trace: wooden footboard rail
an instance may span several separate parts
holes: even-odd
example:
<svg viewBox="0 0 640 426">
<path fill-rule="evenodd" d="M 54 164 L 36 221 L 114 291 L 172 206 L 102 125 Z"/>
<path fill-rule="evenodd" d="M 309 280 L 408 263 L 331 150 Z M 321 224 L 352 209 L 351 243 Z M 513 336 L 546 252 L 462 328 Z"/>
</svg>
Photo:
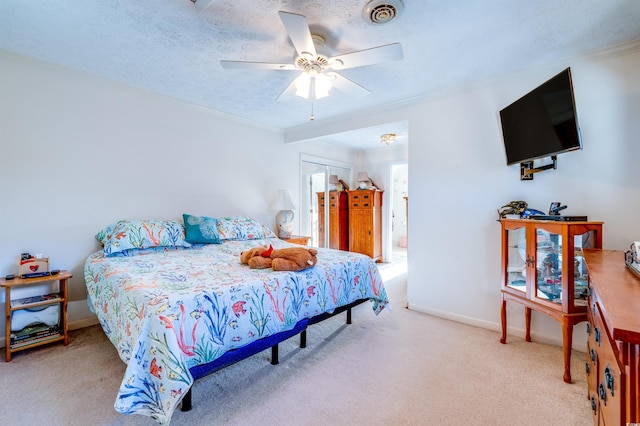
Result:
<svg viewBox="0 0 640 426">
<path fill-rule="evenodd" d="M 310 325 L 315 324 L 346 311 L 347 315 L 346 324 L 352 324 L 351 309 L 356 306 L 368 300 L 369 299 L 360 299 L 349 304 L 335 309 L 332 313 L 326 313 L 307 319 L 303 319 L 296 324 L 293 329 L 260 339 L 240 348 L 231 350 L 215 360 L 209 363 L 193 367 L 189 369 L 194 381 L 230 365 L 254 355 L 266 349 L 271 348 L 272 354 L 271 364 L 276 366 L 279 362 L 278 344 L 300 333 L 300 348 L 306 348 L 306 328 Z M 188 411 L 192 409 L 192 386 L 185 394 L 182 400 L 181 411 Z"/>
</svg>

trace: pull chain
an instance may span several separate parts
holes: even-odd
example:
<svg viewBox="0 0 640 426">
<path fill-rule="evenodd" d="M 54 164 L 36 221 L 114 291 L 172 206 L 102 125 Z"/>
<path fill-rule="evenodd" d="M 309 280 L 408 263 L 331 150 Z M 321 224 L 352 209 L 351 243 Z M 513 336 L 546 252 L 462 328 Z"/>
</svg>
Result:
<svg viewBox="0 0 640 426">
<path fill-rule="evenodd" d="M 315 76 L 312 75 L 310 79 L 310 85 L 309 90 L 310 88 L 311 108 L 311 112 L 310 121 L 314 121 L 315 120 L 314 111 L 314 100 L 316 95 L 315 90 Z"/>
</svg>

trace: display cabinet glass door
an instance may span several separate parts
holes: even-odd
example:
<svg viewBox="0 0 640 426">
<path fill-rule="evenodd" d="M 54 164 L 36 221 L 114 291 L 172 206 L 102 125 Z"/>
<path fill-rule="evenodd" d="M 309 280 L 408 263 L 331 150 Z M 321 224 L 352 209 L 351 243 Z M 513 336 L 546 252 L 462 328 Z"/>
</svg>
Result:
<svg viewBox="0 0 640 426">
<path fill-rule="evenodd" d="M 573 236 L 573 242 L 570 236 L 563 241 L 563 235 L 538 228 L 536 232 L 536 262 L 535 297 L 541 301 L 561 305 L 565 304 L 569 306 L 571 312 L 575 306 L 586 306 L 588 272 L 584 262 L 582 248 L 593 248 L 595 240 L 594 231 L 589 231 Z M 563 293 L 563 280 L 566 276 L 568 284 L 565 289 L 573 292 L 573 297 L 566 299 L 567 295 Z M 563 253 L 571 257 L 564 263 Z M 563 247 L 563 244 L 568 244 L 568 247 Z"/>
<path fill-rule="evenodd" d="M 506 230 L 507 244 L 507 251 L 506 256 L 507 260 L 506 271 L 506 285 L 508 288 L 526 293 L 527 271 L 527 262 L 529 258 L 527 253 L 526 230 L 525 226 L 513 229 Z"/>
</svg>

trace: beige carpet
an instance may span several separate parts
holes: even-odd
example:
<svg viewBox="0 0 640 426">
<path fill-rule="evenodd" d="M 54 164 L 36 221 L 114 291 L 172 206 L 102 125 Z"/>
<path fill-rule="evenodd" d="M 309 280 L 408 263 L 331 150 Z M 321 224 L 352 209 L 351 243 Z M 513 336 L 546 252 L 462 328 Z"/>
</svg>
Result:
<svg viewBox="0 0 640 426">
<path fill-rule="evenodd" d="M 562 348 L 529 342 L 511 335 L 508 344 L 501 345 L 497 333 L 406 310 L 405 283 L 401 281 L 387 286 L 394 309 L 375 316 L 367 303 L 355 309 L 351 326 L 344 325 L 344 314 L 311 327 L 308 332 L 308 348 L 299 350 L 297 336 L 280 345 L 280 365 L 269 365 L 270 351 L 266 351 L 198 381 L 194 388 L 194 410 L 184 413 L 176 410 L 171 424 L 206 425 L 327 425 L 586 425 L 593 424 L 584 375 L 584 353 L 574 352 L 572 361 L 573 385 L 562 382 Z M 0 387 L 2 391 L 0 425 L 154 425 L 150 418 L 116 413 L 113 404 L 125 367 L 98 326 L 72 331 L 69 346 L 53 345 L 15 354 L 11 363 L 0 362 Z"/>
</svg>

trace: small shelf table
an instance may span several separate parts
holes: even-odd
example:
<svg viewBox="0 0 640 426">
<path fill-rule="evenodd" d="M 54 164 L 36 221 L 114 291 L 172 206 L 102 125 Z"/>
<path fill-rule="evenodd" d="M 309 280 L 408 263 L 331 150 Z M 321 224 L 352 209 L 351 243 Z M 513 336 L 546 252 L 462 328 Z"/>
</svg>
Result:
<svg viewBox="0 0 640 426">
<path fill-rule="evenodd" d="M 9 280 L 0 277 L 0 287 L 5 290 L 5 306 L 6 328 L 5 341 L 6 339 L 5 356 L 6 362 L 11 362 L 11 353 L 55 342 L 62 341 L 65 347 L 68 343 L 67 316 L 68 290 L 68 279 L 73 276 L 69 271 L 61 270 L 58 274 L 41 277 L 24 279 L 19 277 Z M 12 313 L 19 310 L 36 308 L 55 304 L 59 304 L 61 308 L 59 319 L 59 323 L 60 334 L 41 338 L 35 338 L 27 343 L 23 343 L 19 345 L 11 344 L 11 327 Z M 11 292 L 12 288 L 18 288 L 55 281 L 59 281 L 58 288 L 58 293 L 50 298 L 44 300 L 32 301 L 26 301 L 27 298 L 23 299 L 13 299 L 14 305 L 12 307 Z M 22 301 L 26 303 L 14 303 L 18 300 Z"/>
</svg>

